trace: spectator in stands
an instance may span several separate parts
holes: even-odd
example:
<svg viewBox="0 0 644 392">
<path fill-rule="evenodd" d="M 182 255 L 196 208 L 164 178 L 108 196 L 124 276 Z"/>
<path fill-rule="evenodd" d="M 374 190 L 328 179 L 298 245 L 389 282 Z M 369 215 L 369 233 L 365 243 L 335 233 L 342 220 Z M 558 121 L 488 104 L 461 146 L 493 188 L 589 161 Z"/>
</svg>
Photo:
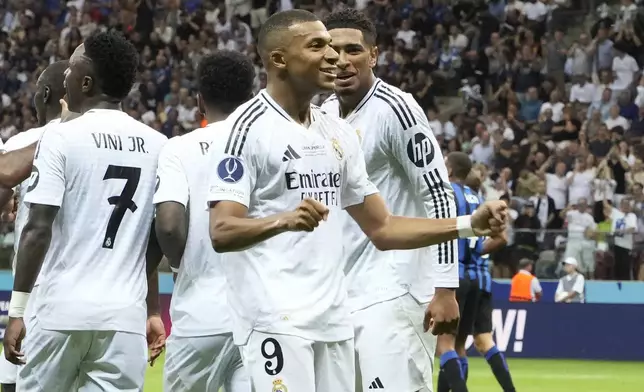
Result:
<svg viewBox="0 0 644 392">
<path fill-rule="evenodd" d="M 586 198 L 580 198 L 573 204 L 571 203 L 561 214 L 567 225 L 567 240 L 565 252 L 566 257 L 571 257 L 582 262 L 578 269 L 587 276 L 591 277 L 595 268 L 595 259 L 594 254 L 595 248 L 594 233 L 596 229 L 596 224 L 590 209 L 589 209 Z"/>
<path fill-rule="evenodd" d="M 612 224 L 612 233 L 614 238 L 613 253 L 615 259 L 614 280 L 631 280 L 632 268 L 633 261 L 631 254 L 634 245 L 633 240 L 633 234 L 637 232 L 638 226 L 637 217 L 632 211 L 631 201 L 628 199 L 624 199 L 620 202 L 619 209 L 615 208 L 607 201 L 604 202 L 605 215 L 611 218 Z"/>
<path fill-rule="evenodd" d="M 543 292 L 542 288 L 538 279 L 532 272 L 534 267 L 534 262 L 530 259 L 524 258 L 519 261 L 519 266 L 520 270 L 513 276 L 511 283 L 511 287 L 509 300 L 512 302 L 536 302 L 541 299 Z"/>
<path fill-rule="evenodd" d="M 566 273 L 567 274 L 560 279 L 555 292 L 555 302 L 572 303 L 584 303 L 585 281 L 584 276 L 576 271 L 578 264 L 576 259 L 572 257 L 567 257 L 563 263 L 563 268 Z"/>
</svg>

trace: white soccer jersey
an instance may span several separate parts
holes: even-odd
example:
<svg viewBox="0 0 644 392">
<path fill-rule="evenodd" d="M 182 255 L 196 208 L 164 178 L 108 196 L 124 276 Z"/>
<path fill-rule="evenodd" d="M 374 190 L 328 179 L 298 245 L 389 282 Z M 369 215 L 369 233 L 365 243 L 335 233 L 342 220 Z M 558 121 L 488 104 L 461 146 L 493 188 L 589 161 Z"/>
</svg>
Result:
<svg viewBox="0 0 644 392">
<path fill-rule="evenodd" d="M 259 95 L 236 110 L 227 120 L 230 131 L 219 133 L 211 146 L 211 174 L 208 201 L 234 201 L 247 206 L 249 218 L 260 218 L 294 210 L 304 198 L 314 198 L 330 209 L 329 219 L 312 232 L 290 232 L 281 234 L 240 252 L 225 253 L 222 262 L 228 283 L 228 298 L 234 322 L 233 333 L 237 344 L 244 344 L 251 331 L 292 335 L 315 341 L 339 341 L 353 338 L 353 330 L 348 309 L 345 305 L 346 291 L 342 266 L 343 254 L 341 209 L 361 203 L 367 195 L 378 193 L 366 174 L 363 155 L 354 130 L 344 121 L 324 113 L 317 107 L 311 106 L 311 126 L 307 129 L 292 120 L 266 92 L 262 91 Z"/>
<path fill-rule="evenodd" d="M 455 201 L 440 147 L 435 138 L 424 113 L 412 96 L 377 79 L 371 89 L 346 119 L 356 130 L 361 140 L 370 180 L 376 185 L 390 210 L 394 215 L 429 218 L 445 218 L 456 217 Z M 378 251 L 354 221 L 347 216 L 344 234 L 347 259 L 346 271 L 350 305 L 353 311 L 400 296 L 408 292 L 421 302 L 428 302 L 434 294 L 434 287 L 458 287 L 457 241 L 453 241 L 418 250 Z M 339 100 L 333 95 L 323 105 L 321 109 L 339 116 Z"/>
<path fill-rule="evenodd" d="M 28 188 L 29 178 L 17 186 L 15 188 L 18 203 L 16 217 L 14 224 L 14 257 L 12 265 L 12 271 L 15 275 L 16 255 L 18 250 L 20 235 L 27 221 L 29 211 L 28 206 L 24 201 L 24 197 Z M 34 143 L 38 142 L 47 128 L 60 123 L 60 119 L 56 119 L 51 121 L 43 127 L 33 128 L 27 131 L 15 135 L 8 140 L 4 147 L 4 151 L 8 152 L 24 148 Z M 39 275 L 39 280 L 42 275 Z"/>
<path fill-rule="evenodd" d="M 170 310 L 172 325 L 172 334 L 176 336 L 189 337 L 228 333 L 232 331 L 226 295 L 226 282 L 220 261 L 220 255 L 213 250 L 209 234 L 209 211 L 205 208 L 208 189 L 208 178 L 211 171 L 208 152 L 215 134 L 228 132 L 221 121 L 191 132 L 183 136 L 170 139 L 163 148 L 159 158 L 157 190 L 154 197 L 154 204 L 171 201 L 184 205 L 188 212 L 189 227 L 186 245 L 177 279 L 175 283 Z"/>
<path fill-rule="evenodd" d="M 166 137 L 118 110 L 92 109 L 76 119 L 45 131 L 37 148 L 32 175 L 25 199 L 25 203 L 57 206 L 61 207 L 53 224 L 52 241 L 44 261 L 41 273 L 48 277 L 40 283 L 38 304 L 35 310 L 42 329 L 117 331 L 145 334 L 146 311 L 145 300 L 146 294 L 145 255 L 154 208 L 152 202 L 159 153 Z"/>
</svg>

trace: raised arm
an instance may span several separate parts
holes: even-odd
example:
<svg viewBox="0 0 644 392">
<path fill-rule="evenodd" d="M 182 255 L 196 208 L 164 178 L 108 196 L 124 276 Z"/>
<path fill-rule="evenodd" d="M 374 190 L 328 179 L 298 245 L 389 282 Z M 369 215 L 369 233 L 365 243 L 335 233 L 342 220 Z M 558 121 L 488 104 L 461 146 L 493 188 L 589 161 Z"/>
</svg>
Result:
<svg viewBox="0 0 644 392">
<path fill-rule="evenodd" d="M 12 188 L 28 178 L 31 172 L 35 152 L 37 143 L 34 143 L 21 149 L 8 152 L 4 154 L 0 154 L 0 185 L 1 185 L 7 188 Z"/>
</svg>

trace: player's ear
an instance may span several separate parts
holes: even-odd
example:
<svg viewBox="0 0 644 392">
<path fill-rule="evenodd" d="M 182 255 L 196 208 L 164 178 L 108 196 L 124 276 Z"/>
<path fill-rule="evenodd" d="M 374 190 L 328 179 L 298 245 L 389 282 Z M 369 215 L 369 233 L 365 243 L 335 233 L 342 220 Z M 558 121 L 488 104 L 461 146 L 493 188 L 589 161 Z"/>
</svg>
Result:
<svg viewBox="0 0 644 392">
<path fill-rule="evenodd" d="M 275 50 L 269 53 L 269 55 L 270 62 L 271 62 L 275 68 L 282 70 L 286 68 L 286 62 L 287 64 L 285 53 L 281 50 Z"/>
<path fill-rule="evenodd" d="M 51 90 L 49 86 L 45 86 L 43 93 L 43 97 L 42 99 L 45 104 L 47 104 L 51 97 Z"/>
<path fill-rule="evenodd" d="M 197 93 L 197 98 L 196 96 L 197 102 L 197 106 L 200 113 L 205 116 L 206 112 L 205 108 L 205 104 L 202 95 L 199 93 Z"/>
<path fill-rule="evenodd" d="M 374 68 L 377 64 L 377 60 L 379 55 L 379 50 L 377 45 L 373 45 L 370 50 L 369 66 L 370 68 Z"/>
<path fill-rule="evenodd" d="M 81 85 L 81 90 L 83 93 L 87 93 L 91 91 L 93 87 L 93 82 L 94 84 L 92 77 L 88 76 L 84 76 Z"/>
</svg>

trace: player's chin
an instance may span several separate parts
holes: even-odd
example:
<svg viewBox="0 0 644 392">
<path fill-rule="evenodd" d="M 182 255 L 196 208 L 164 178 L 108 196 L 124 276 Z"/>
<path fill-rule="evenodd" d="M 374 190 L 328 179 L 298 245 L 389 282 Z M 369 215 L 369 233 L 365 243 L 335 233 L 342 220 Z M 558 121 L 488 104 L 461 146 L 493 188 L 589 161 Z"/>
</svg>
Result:
<svg viewBox="0 0 644 392">
<path fill-rule="evenodd" d="M 318 87 L 325 90 L 330 90 L 334 89 L 335 85 L 336 76 L 335 72 L 328 71 L 324 71 L 320 70 L 320 75 L 318 79 Z"/>
</svg>

